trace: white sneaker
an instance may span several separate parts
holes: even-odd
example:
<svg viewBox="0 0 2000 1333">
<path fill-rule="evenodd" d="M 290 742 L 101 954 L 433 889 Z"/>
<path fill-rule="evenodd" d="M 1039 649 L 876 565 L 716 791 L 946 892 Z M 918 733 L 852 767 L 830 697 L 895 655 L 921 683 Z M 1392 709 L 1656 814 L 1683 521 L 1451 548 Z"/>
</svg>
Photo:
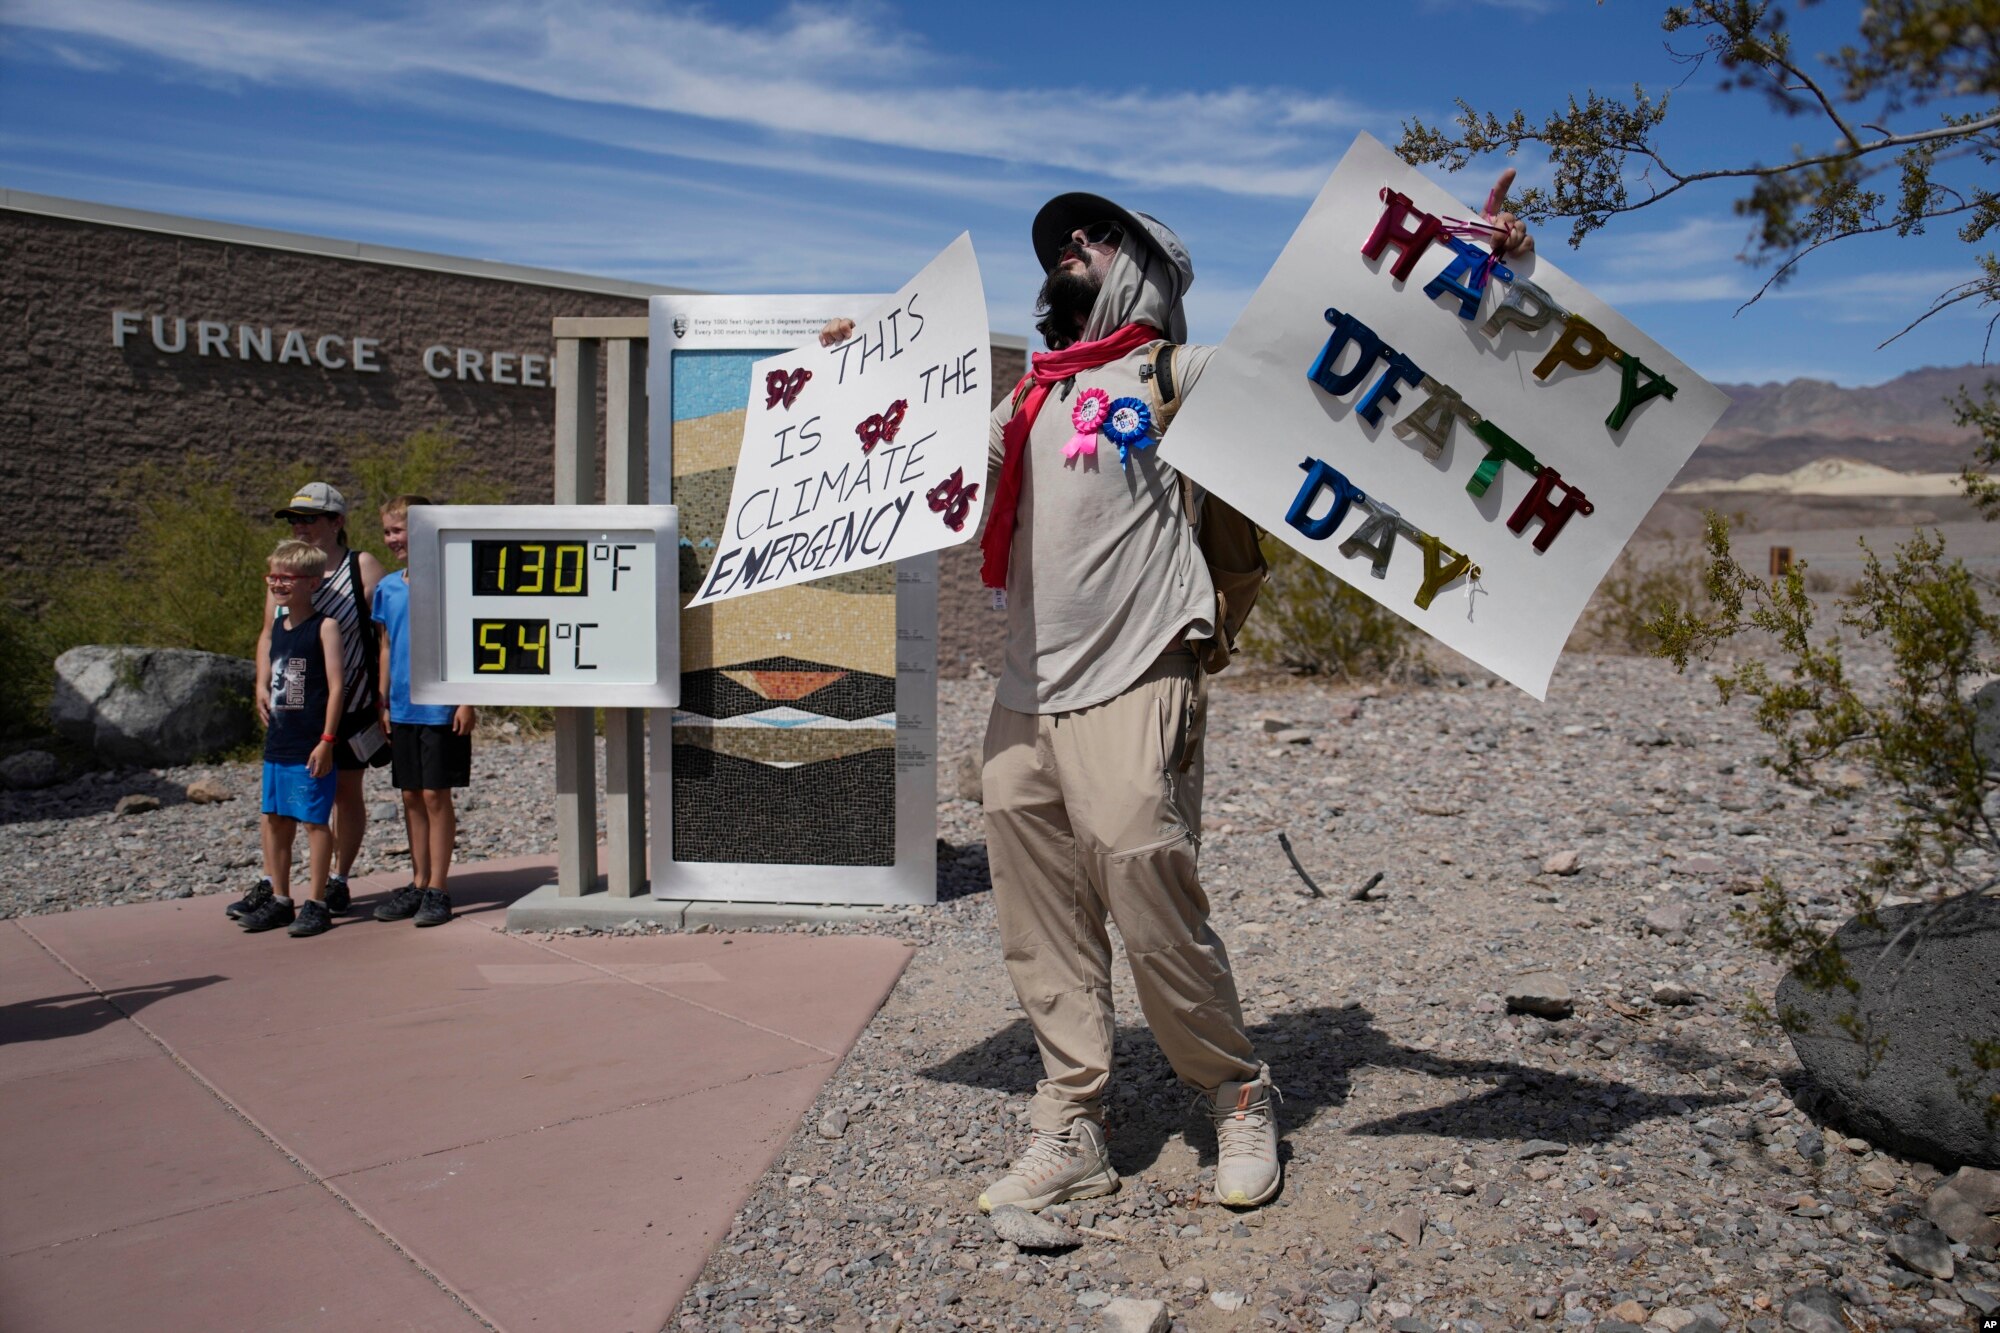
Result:
<svg viewBox="0 0 2000 1333">
<path fill-rule="evenodd" d="M 1066 1131 L 1035 1131 L 1029 1147 L 1004 1176 L 987 1187 L 977 1200 L 980 1211 L 990 1213 L 997 1207 L 1011 1205 L 1033 1212 L 1060 1202 L 1112 1194 L 1120 1188 L 1120 1181 L 1110 1162 L 1101 1126 L 1092 1120 L 1081 1118 L 1072 1121 Z"/>
<path fill-rule="evenodd" d="M 1263 1067 L 1257 1080 L 1245 1082 L 1226 1082 L 1207 1095 L 1209 1114 L 1215 1123 L 1217 1137 L 1216 1198 L 1219 1203 L 1234 1207 L 1252 1207 L 1268 1202 L 1280 1190 L 1281 1172 L 1277 1149 L 1277 1125 L 1272 1099 L 1277 1091 L 1270 1082 L 1268 1067 Z"/>
</svg>

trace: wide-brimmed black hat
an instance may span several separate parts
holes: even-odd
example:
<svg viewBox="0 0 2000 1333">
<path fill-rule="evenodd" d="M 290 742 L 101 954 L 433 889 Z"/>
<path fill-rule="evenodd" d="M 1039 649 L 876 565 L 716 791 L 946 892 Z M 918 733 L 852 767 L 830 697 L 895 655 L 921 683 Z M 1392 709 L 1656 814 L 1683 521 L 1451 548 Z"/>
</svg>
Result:
<svg viewBox="0 0 2000 1333">
<path fill-rule="evenodd" d="M 1045 272 L 1055 267 L 1062 249 L 1075 231 L 1106 219 L 1119 222 L 1130 233 L 1141 238 L 1181 274 L 1180 291 L 1185 293 L 1195 279 L 1191 260 L 1179 236 L 1152 216 L 1128 210 L 1105 198 L 1085 192 L 1073 192 L 1057 196 L 1046 203 L 1037 214 L 1031 228 L 1032 244 Z"/>
</svg>

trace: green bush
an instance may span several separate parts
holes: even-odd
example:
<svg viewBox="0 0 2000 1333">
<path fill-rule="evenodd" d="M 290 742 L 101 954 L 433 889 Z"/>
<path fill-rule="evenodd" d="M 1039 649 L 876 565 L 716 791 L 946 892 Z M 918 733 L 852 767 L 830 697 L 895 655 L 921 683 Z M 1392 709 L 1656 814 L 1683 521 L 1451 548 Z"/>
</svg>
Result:
<svg viewBox="0 0 2000 1333">
<path fill-rule="evenodd" d="M 1272 574 L 1245 626 L 1242 645 L 1248 656 L 1297 672 L 1349 679 L 1399 679 L 1427 672 L 1417 633 L 1405 620 L 1274 538 L 1266 536 L 1261 543 Z"/>
<path fill-rule="evenodd" d="M 1570 637 L 1568 648 L 1592 651 L 1644 655 L 1657 653 L 1661 642 L 1654 624 L 1666 612 L 1680 607 L 1704 614 L 1710 605 L 1704 588 L 1705 562 L 1686 542 L 1675 540 L 1655 559 L 1643 562 L 1631 546 L 1622 551 L 1596 589 Z"/>
<path fill-rule="evenodd" d="M 254 657 L 267 556 L 290 529 L 271 515 L 307 480 L 328 480 L 341 489 L 349 504 L 349 542 L 387 559 L 380 540 L 378 505 L 387 498 L 414 491 L 443 502 L 488 503 L 503 498 L 500 487 L 478 468 L 466 446 L 443 430 L 428 429 L 395 443 L 355 440 L 344 465 L 275 473 L 265 468 L 189 460 L 173 467 L 142 467 L 125 483 L 134 520 L 132 541 L 113 560 L 85 569 L 20 575 L 0 588 L 0 734 L 15 736 L 44 730 L 56 656 L 74 646 L 96 643 L 189 648 L 248 658 Z"/>
</svg>

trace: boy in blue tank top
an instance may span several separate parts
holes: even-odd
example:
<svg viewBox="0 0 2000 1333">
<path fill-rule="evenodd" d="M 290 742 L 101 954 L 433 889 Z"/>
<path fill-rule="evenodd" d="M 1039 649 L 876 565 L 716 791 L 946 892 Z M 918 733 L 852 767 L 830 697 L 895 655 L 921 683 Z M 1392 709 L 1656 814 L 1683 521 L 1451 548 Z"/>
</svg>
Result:
<svg viewBox="0 0 2000 1333">
<path fill-rule="evenodd" d="M 268 648 L 259 647 L 259 686 L 267 691 L 268 725 L 264 754 L 261 828 L 265 879 L 227 910 L 247 932 L 261 932 L 285 925 L 293 937 L 321 934 L 332 924 L 325 900 L 333 845 L 328 822 L 336 791 L 334 749 L 343 701 L 341 633 L 336 622 L 314 610 L 313 595 L 325 573 L 326 555 L 310 542 L 280 541 L 268 562 L 267 585 L 284 611 L 272 627 Z M 296 909 L 290 892 L 293 850 L 300 823 L 307 828 L 310 897 Z"/>
<path fill-rule="evenodd" d="M 379 628 L 379 695 L 383 726 L 391 741 L 392 781 L 401 794 L 412 860 L 412 881 L 374 908 L 379 921 L 413 920 L 419 928 L 441 924 L 452 918 L 447 879 L 455 845 L 456 821 L 453 789 L 469 785 L 475 711 L 471 705 L 418 705 L 411 700 L 408 572 L 406 568 L 385 574 L 376 585 L 370 612 Z M 407 565 L 409 507 L 432 503 L 422 496 L 403 496 L 390 500 L 381 510 L 382 537 L 394 560 Z"/>
</svg>

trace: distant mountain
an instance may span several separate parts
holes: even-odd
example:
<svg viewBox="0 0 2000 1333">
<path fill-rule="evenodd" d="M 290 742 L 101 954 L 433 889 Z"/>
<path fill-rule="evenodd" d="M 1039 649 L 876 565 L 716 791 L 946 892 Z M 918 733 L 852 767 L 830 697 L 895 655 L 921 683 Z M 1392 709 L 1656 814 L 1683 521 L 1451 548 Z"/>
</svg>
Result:
<svg viewBox="0 0 2000 1333">
<path fill-rule="evenodd" d="M 1905 472 L 1957 472 L 1967 460 L 1974 432 L 1956 424 L 1950 404 L 1962 389 L 1976 393 L 1989 379 L 2000 379 L 2000 367 L 1970 365 L 1952 368 L 1926 367 L 1873 387 L 1847 388 L 1824 381 L 1801 379 L 1780 383 L 1719 385 L 1733 403 L 1678 476 L 1680 482 L 1741 478 L 1754 473 L 1786 473 L 1833 455 Z"/>
<path fill-rule="evenodd" d="M 1976 392 L 1988 379 L 2000 378 L 2000 367 L 1965 366 L 1954 368 L 1925 367 L 1876 386 L 1848 388 L 1811 378 L 1757 385 L 1720 385 L 1733 401 L 1707 442 L 1727 448 L 1742 439 L 1814 435 L 1828 438 L 1965 440 L 1970 433 L 1955 424 L 1949 404 L 1962 389 Z"/>
</svg>

